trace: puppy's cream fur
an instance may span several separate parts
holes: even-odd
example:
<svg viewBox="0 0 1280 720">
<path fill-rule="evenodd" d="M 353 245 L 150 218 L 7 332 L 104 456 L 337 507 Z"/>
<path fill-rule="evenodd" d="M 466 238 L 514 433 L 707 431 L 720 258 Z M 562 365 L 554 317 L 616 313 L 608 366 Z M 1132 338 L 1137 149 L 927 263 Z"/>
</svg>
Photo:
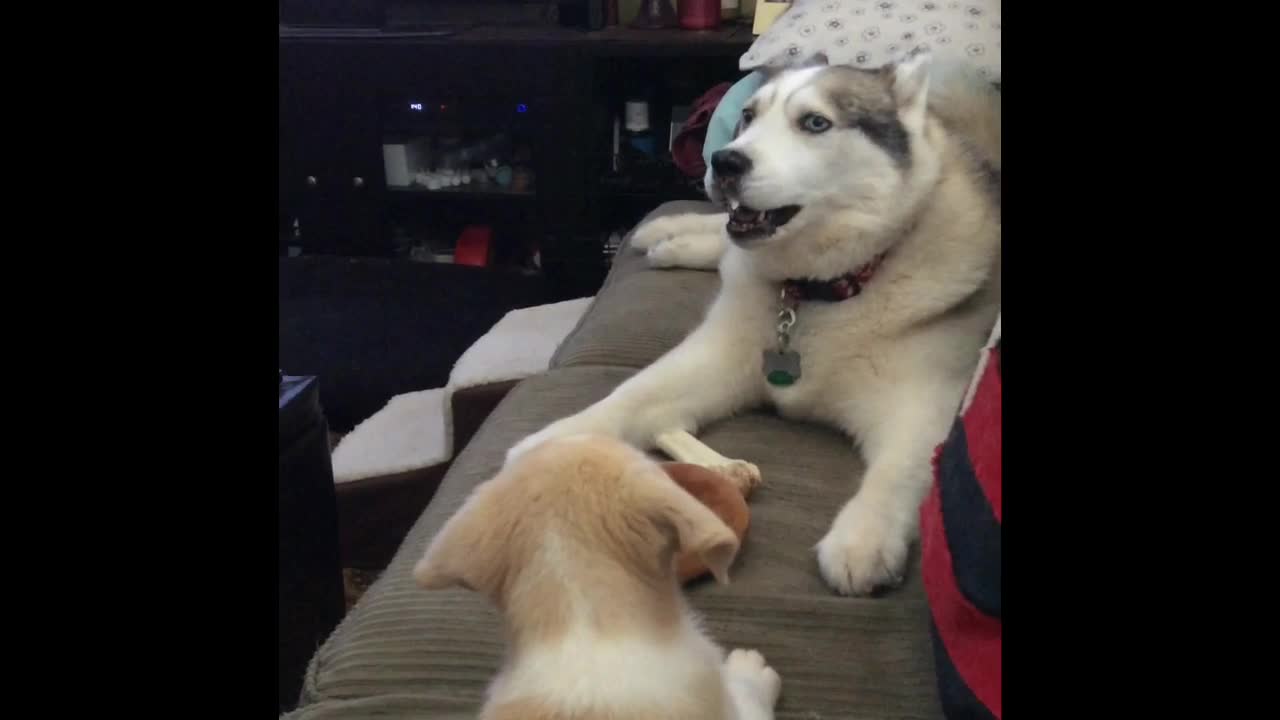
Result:
<svg viewBox="0 0 1280 720">
<path fill-rule="evenodd" d="M 816 545 L 818 568 L 829 585 L 843 594 L 864 594 L 902 580 L 919 506 L 929 484 L 931 455 L 952 424 L 984 339 L 997 319 L 1000 294 L 1000 99 L 993 89 L 964 71 L 930 72 L 928 55 L 917 55 L 898 65 L 871 72 L 847 67 L 813 67 L 781 72 L 763 85 L 747 104 L 754 115 L 728 147 L 750 158 L 750 170 L 726 186 L 742 204 L 759 211 L 793 205 L 803 208 L 768 237 L 729 242 L 722 215 L 679 215 L 656 220 L 636 230 L 631 245 L 648 252 L 653 265 L 705 267 L 717 261 L 723 285 L 701 324 L 678 346 L 583 412 L 556 422 L 511 448 L 510 459 L 548 438 L 588 431 L 610 433 L 645 448 L 670 431 L 695 432 L 700 425 L 766 403 L 785 416 L 834 424 L 856 440 L 868 464 L 859 492 L 837 513 L 828 533 Z M 831 279 L 853 271 L 884 251 L 886 259 L 858 297 L 840 303 L 808 302 L 800 306 L 790 345 L 802 358 L 802 379 L 789 387 L 770 386 L 762 370 L 762 351 L 776 347 L 775 325 L 781 282 L 787 279 Z M 829 119 L 829 131 L 805 132 L 805 118 L 815 114 Z M 726 199 L 714 177 L 708 177 L 708 193 L 717 201 Z"/>
<path fill-rule="evenodd" d="M 413 571 L 418 583 L 429 590 L 460 586 L 485 594 L 505 615 L 509 644 L 507 661 L 491 685 L 481 720 L 769 720 L 780 690 L 780 679 L 757 652 L 737 650 L 727 656 L 703 633 L 680 592 L 673 561 L 678 552 L 695 551 L 723 583 L 739 548 L 736 536 L 718 517 L 672 481 L 662 468 L 634 448 L 608 437 L 580 435 L 543 442 L 508 464 L 495 478 L 479 486 L 436 536 Z"/>
</svg>

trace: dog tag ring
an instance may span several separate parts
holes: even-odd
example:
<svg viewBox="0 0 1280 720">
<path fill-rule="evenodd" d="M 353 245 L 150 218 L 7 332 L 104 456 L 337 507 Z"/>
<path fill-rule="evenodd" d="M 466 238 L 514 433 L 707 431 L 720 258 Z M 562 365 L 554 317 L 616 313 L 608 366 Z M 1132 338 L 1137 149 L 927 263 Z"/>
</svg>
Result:
<svg viewBox="0 0 1280 720">
<path fill-rule="evenodd" d="M 777 349 L 763 351 L 763 370 L 767 383 L 777 387 L 786 387 L 794 384 L 801 377 L 801 366 L 799 354 L 789 349 L 791 327 L 796 323 L 796 299 L 789 297 L 785 287 L 780 293 L 776 327 L 777 341 Z"/>
</svg>

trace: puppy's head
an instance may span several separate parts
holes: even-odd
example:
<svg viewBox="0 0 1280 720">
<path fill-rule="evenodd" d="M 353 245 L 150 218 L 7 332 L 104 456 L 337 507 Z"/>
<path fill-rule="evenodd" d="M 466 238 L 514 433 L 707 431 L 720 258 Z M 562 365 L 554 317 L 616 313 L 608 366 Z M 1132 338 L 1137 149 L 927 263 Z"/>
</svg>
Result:
<svg viewBox="0 0 1280 720">
<path fill-rule="evenodd" d="M 744 105 L 734 140 L 713 154 L 705 182 L 711 198 L 730 207 L 727 231 L 734 243 L 746 247 L 798 233 L 816 213 L 876 203 L 897 193 L 912 162 L 914 141 L 922 135 L 925 121 L 929 55 L 919 51 L 898 64 L 867 70 L 845 66 L 828 66 L 823 57 L 803 67 L 774 72 Z"/>
<path fill-rule="evenodd" d="M 728 570 L 738 550 L 737 536 L 713 512 L 676 484 L 659 465 L 628 445 L 610 438 L 586 435 L 548 441 L 512 460 L 496 477 L 480 485 L 437 534 L 412 572 L 419 585 L 431 589 L 459 586 L 486 594 L 501 607 L 525 581 L 542 583 L 571 592 L 574 587 L 590 584 L 602 576 L 622 574 L 653 580 L 675 578 L 674 558 L 677 553 L 692 552 L 700 556 L 720 582 L 728 582 Z"/>
</svg>

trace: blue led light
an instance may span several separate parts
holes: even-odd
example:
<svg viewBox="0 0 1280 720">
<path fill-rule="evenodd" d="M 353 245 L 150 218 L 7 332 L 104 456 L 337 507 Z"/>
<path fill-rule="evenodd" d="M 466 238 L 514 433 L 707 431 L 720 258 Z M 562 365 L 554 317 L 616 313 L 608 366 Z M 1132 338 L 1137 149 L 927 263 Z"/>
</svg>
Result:
<svg viewBox="0 0 1280 720">
<path fill-rule="evenodd" d="M 526 113 L 528 110 L 528 106 L 523 103 L 519 103 L 516 107 L 517 113 Z"/>
</svg>

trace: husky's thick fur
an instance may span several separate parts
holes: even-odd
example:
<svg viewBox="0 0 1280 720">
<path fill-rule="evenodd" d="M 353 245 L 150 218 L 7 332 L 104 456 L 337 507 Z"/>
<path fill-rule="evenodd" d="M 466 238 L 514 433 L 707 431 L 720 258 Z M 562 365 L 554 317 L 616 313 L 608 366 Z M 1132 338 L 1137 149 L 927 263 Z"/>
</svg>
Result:
<svg viewBox="0 0 1280 720">
<path fill-rule="evenodd" d="M 719 580 L 724 581 L 740 544 L 732 530 L 641 452 L 611 437 L 580 436 L 551 440 L 510 463 L 493 479 L 481 485 L 439 532 L 414 569 L 415 580 L 427 589 L 463 586 L 485 594 L 504 612 L 508 634 L 507 661 L 491 685 L 480 720 L 772 720 L 782 681 L 757 651 L 737 649 L 727 655 L 703 632 L 683 599 L 673 560 L 678 553 L 696 553 Z"/>
<path fill-rule="evenodd" d="M 918 508 L 930 482 L 932 453 L 950 428 L 984 342 L 997 317 L 1000 294 L 1000 93 L 971 73 L 931 71 L 927 54 L 919 54 L 877 71 L 820 65 L 784 71 L 770 78 L 746 104 L 736 139 L 713 156 L 706 186 L 712 198 L 732 209 L 728 214 L 663 217 L 638 229 L 632 241 L 657 265 L 718 266 L 723 286 L 701 325 L 678 346 L 585 411 L 559 421 L 514 447 L 509 458 L 550 437 L 589 431 L 612 433 L 643 447 L 653 444 L 655 435 L 674 429 L 688 430 L 753 406 L 770 403 L 784 416 L 822 421 L 840 427 L 858 443 L 868 465 L 860 487 L 816 546 L 819 572 L 840 593 L 864 594 L 902 580 L 910 544 L 917 533 Z M 781 283 L 789 279 L 832 280 L 865 266 L 883 252 L 884 260 L 859 296 L 841 302 L 802 302 L 790 345 L 801 356 L 802 374 L 796 384 L 777 388 L 764 380 L 762 352 L 773 349 Z"/>
</svg>

